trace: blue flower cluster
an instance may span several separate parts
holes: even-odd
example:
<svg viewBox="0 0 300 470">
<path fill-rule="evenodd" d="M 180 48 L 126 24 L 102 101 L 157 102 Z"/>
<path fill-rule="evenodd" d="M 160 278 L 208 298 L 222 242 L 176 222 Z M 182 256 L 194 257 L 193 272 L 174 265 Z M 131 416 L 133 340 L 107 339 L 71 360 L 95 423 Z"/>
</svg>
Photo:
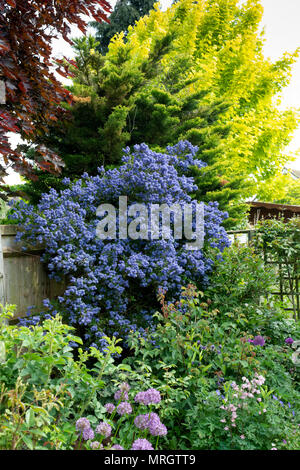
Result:
<svg viewBox="0 0 300 470">
<path fill-rule="evenodd" d="M 153 152 L 146 144 L 136 145 L 131 153 L 129 148 L 124 149 L 123 162 L 119 168 L 105 170 L 101 168 L 97 176 L 84 175 L 72 185 L 68 179 L 63 180 L 66 188 L 59 193 L 53 189 L 43 196 L 38 206 L 33 206 L 22 201 L 16 204 L 13 218 L 18 221 L 20 228 L 17 238 L 25 246 L 41 244 L 46 248 L 42 260 L 47 265 L 52 279 L 60 280 L 65 276 L 68 281 L 64 295 L 58 298 L 58 305 L 46 300 L 47 314 L 59 311 L 64 314 L 69 323 L 77 327 L 83 334 L 83 340 L 88 344 L 102 349 L 105 344 L 104 335 L 120 334 L 124 339 L 130 330 L 143 332 L 154 327 L 152 317 L 153 309 L 157 311 L 156 296 L 159 288 L 164 289 L 174 299 L 180 296 L 181 286 L 191 282 L 206 282 L 214 261 L 205 255 L 205 250 L 186 250 L 184 240 L 134 240 L 130 239 L 100 240 L 96 235 L 98 220 L 95 213 L 100 204 L 108 203 L 118 207 L 119 196 L 128 196 L 128 203 L 159 204 L 190 203 L 196 187 L 190 172 L 191 165 L 204 166 L 203 162 L 196 159 L 198 148 L 185 141 L 180 141 L 176 146 L 166 148 L 165 153 Z M 205 204 L 205 244 L 221 251 L 230 244 L 225 231 L 221 224 L 226 215 L 218 209 L 218 203 Z"/>
</svg>

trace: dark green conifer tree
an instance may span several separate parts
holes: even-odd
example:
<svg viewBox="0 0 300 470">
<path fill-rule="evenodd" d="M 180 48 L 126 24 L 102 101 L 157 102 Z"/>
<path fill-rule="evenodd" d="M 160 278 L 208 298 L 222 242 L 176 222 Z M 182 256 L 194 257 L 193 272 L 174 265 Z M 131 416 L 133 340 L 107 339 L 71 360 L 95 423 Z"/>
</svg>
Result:
<svg viewBox="0 0 300 470">
<path fill-rule="evenodd" d="M 112 13 L 109 17 L 110 23 L 101 23 L 93 22 L 90 24 L 96 28 L 96 39 L 98 42 L 98 49 L 103 55 L 107 52 L 110 41 L 115 34 L 124 31 L 125 35 L 129 25 L 133 26 L 139 18 L 149 13 L 153 6 L 158 0 L 118 0 Z"/>
</svg>

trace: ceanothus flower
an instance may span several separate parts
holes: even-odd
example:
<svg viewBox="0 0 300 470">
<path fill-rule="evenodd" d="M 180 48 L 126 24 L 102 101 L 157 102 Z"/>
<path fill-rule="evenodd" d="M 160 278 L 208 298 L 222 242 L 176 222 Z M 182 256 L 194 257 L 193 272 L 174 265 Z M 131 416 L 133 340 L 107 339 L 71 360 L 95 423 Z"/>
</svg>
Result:
<svg viewBox="0 0 300 470">
<path fill-rule="evenodd" d="M 189 282 L 206 284 L 215 262 L 205 254 L 204 250 L 189 250 L 185 248 L 186 240 L 174 239 L 139 239 L 121 238 L 102 240 L 95 235 L 99 220 L 97 209 L 103 203 L 111 204 L 116 208 L 117 229 L 121 220 L 118 207 L 120 196 L 127 195 L 129 206 L 135 203 L 143 203 L 149 210 L 151 204 L 192 204 L 192 196 L 197 188 L 191 170 L 192 166 L 206 166 L 197 157 L 198 148 L 187 141 L 181 141 L 176 145 L 167 147 L 163 153 L 152 151 L 146 144 L 136 145 L 132 151 L 128 148 L 124 149 L 122 164 L 117 168 L 105 170 L 101 167 L 97 176 L 84 175 L 73 183 L 68 179 L 64 180 L 65 188 L 59 192 L 53 189 L 43 195 L 38 205 L 34 206 L 21 201 L 16 203 L 11 218 L 17 221 L 20 227 L 17 239 L 24 247 L 42 244 L 45 248 L 42 260 L 47 266 L 50 278 L 59 281 L 65 278 L 69 280 L 64 294 L 58 297 L 57 304 L 45 298 L 45 311 L 39 315 L 21 320 L 22 325 L 38 324 L 47 315 L 63 314 L 68 323 L 83 332 L 83 339 L 87 348 L 91 345 L 105 352 L 107 346 L 106 337 L 116 333 L 126 341 L 132 331 L 146 338 L 155 329 L 155 322 L 152 316 L 156 309 L 156 296 L 160 288 L 166 290 L 171 301 L 178 300 L 181 295 L 181 287 Z M 221 253 L 230 243 L 222 224 L 227 215 L 219 210 L 217 201 L 204 204 L 204 221 L 205 243 Z M 152 291 L 153 305 L 144 301 Z"/>
</svg>

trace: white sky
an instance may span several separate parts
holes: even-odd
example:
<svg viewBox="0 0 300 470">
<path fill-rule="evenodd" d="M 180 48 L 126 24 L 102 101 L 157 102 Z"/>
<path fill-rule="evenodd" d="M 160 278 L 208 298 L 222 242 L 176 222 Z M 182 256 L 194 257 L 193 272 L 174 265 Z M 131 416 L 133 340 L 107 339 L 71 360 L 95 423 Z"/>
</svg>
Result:
<svg viewBox="0 0 300 470">
<path fill-rule="evenodd" d="M 273 60 L 277 59 L 285 52 L 292 52 L 298 47 L 300 47 L 300 28 L 299 24 L 300 18 L 300 0 L 261 0 L 264 10 L 264 14 L 262 24 L 265 28 L 265 55 Z M 300 108 L 300 59 L 294 66 L 290 85 L 283 91 L 281 108 L 291 107 Z M 53 46 L 54 55 L 57 57 L 64 55 L 72 59 L 73 51 L 70 45 L 61 39 L 54 41 Z M 293 140 L 288 149 L 288 153 L 293 155 L 298 150 L 300 150 L 300 125 L 298 129 L 295 133 Z M 160 0 L 163 9 L 169 8 L 173 0 Z M 300 155 L 296 161 L 289 165 L 293 168 L 300 169 Z M 7 183 L 16 183 L 16 178 L 14 174 L 6 179 Z M 78 36 L 81 34 L 79 30 L 73 29 L 73 35 Z M 109 0 L 111 5 L 115 6 L 116 0 Z M 18 141 L 13 137 L 12 142 Z"/>
</svg>

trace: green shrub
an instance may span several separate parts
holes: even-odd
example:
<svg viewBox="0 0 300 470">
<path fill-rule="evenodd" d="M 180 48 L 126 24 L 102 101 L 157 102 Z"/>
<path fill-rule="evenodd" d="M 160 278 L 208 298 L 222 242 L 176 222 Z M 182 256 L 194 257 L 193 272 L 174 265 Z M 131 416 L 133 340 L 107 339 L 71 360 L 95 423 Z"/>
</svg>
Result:
<svg viewBox="0 0 300 470">
<path fill-rule="evenodd" d="M 299 449 L 300 437 L 295 411 L 289 402 L 285 402 L 274 394 L 274 390 L 265 385 L 265 379 L 263 375 L 255 374 L 252 378 L 244 377 L 238 383 L 226 381 L 223 386 L 223 391 L 217 390 L 206 395 L 199 394 L 196 414 L 189 410 L 187 414 L 187 422 L 191 431 L 190 438 L 195 449 L 232 450 L 256 450 Z"/>
<path fill-rule="evenodd" d="M 130 344 L 134 352 L 132 357 L 125 360 L 136 371 L 131 374 L 131 380 L 138 387 L 143 383 L 159 390 L 164 398 L 164 405 L 161 411 L 161 416 L 168 429 L 168 449 L 248 449 L 295 448 L 300 443 L 296 419 L 299 396 L 295 386 L 294 365 L 291 359 L 293 349 L 284 342 L 280 345 L 273 345 L 271 338 L 262 338 L 262 345 L 257 344 L 256 339 L 248 327 L 248 321 L 240 313 L 240 320 L 236 316 L 232 318 L 214 307 L 211 301 L 207 302 L 203 293 L 198 293 L 192 285 L 183 291 L 182 300 L 175 304 L 166 304 L 163 293 L 161 297 L 162 313 L 157 315 L 159 323 L 156 331 L 147 340 L 138 338 L 136 334 L 131 335 Z M 256 378 L 258 374 L 265 379 L 256 398 L 262 398 L 267 411 L 260 414 L 260 401 L 251 397 L 237 414 L 235 425 L 237 429 L 229 428 L 221 422 L 224 418 L 221 406 L 236 397 L 232 397 L 231 382 L 242 384 L 244 376 L 251 381 Z M 246 422 L 252 419 L 254 423 L 246 429 Z M 223 310 L 227 313 L 227 305 Z"/>
<path fill-rule="evenodd" d="M 274 266 L 265 264 L 262 254 L 255 253 L 254 248 L 243 245 L 235 244 L 226 249 L 223 255 L 224 261 L 219 261 L 214 270 L 209 287 L 205 291 L 206 301 L 219 311 L 216 320 L 219 325 L 225 325 L 230 322 L 242 330 L 247 329 L 248 333 L 255 336 L 259 334 L 268 337 L 275 344 L 282 344 L 285 338 L 292 336 L 300 336 L 299 323 L 290 318 L 289 312 L 283 310 L 281 302 L 271 294 L 277 281 L 277 274 Z"/>
<path fill-rule="evenodd" d="M 0 405 L 0 449 L 69 449 L 74 447 L 77 437 L 75 430 L 75 421 L 85 414 L 95 425 L 104 415 L 105 409 L 102 402 L 104 396 L 105 378 L 110 377 L 116 368 L 112 355 L 119 354 L 121 350 L 114 340 L 107 339 L 109 345 L 105 355 L 94 348 L 84 352 L 80 349 L 76 360 L 70 342 L 81 343 L 81 339 L 72 335 L 73 328 L 63 324 L 59 316 L 44 321 L 42 325 L 29 328 L 5 325 L 5 321 L 13 316 L 13 309 L 9 307 L 4 309 L 0 319 L 0 382 L 1 386 Z M 89 368 L 87 364 L 89 360 L 93 360 L 94 366 Z"/>
<path fill-rule="evenodd" d="M 205 294 L 213 301 L 215 308 L 222 308 L 222 313 L 225 306 L 227 309 L 238 308 L 259 303 L 260 297 L 267 297 L 270 293 L 270 291 L 276 280 L 276 274 L 272 266 L 266 266 L 261 255 L 255 253 L 254 248 L 244 245 L 238 244 L 234 244 L 225 250 L 222 256 L 223 260 L 218 262 L 210 279 L 210 284 Z"/>
</svg>

